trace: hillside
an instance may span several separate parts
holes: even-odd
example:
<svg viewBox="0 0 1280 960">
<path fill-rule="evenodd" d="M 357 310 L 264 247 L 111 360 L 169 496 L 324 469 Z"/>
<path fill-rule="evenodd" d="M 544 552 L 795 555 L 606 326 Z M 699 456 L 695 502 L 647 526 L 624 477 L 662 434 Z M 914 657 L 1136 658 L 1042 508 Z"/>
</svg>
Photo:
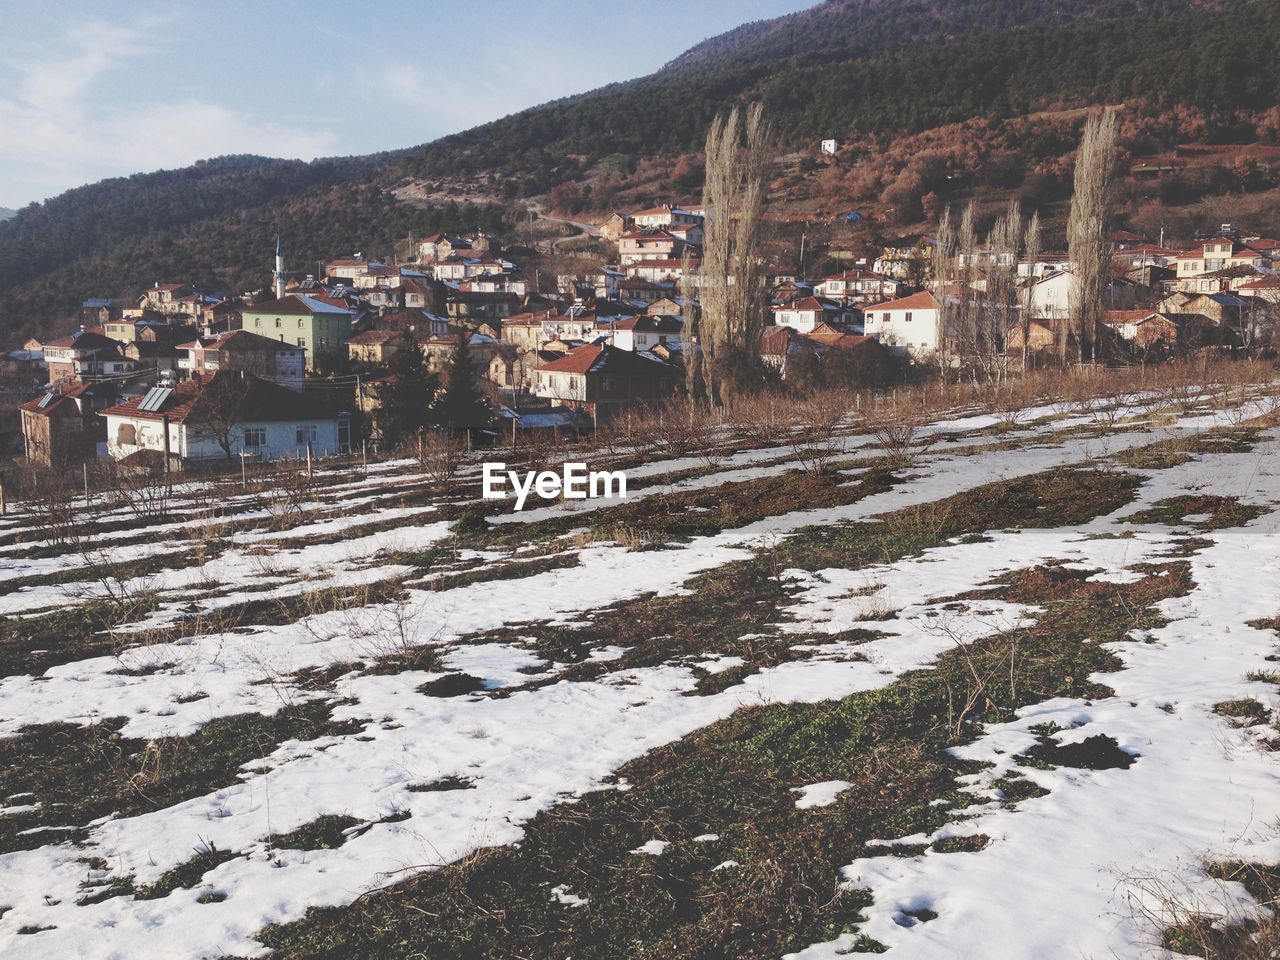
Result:
<svg viewBox="0 0 1280 960">
<path fill-rule="evenodd" d="M 233 286 L 259 280 L 267 266 L 262 239 L 287 228 L 293 264 L 348 248 L 383 249 L 407 232 L 476 224 L 455 209 L 409 209 L 386 191 L 402 183 L 448 180 L 449 190 L 421 189 L 421 195 L 479 194 L 500 202 L 553 193 L 552 204 L 570 212 L 605 209 L 621 199 L 696 191 L 700 178 L 696 153 L 709 120 L 729 103 L 757 99 L 766 102 L 784 147 L 809 147 L 821 136 L 838 136 L 879 156 L 901 139 L 980 119 L 989 124 L 983 149 L 966 160 L 975 169 L 987 166 L 994 152 L 1010 174 L 994 188 L 1020 188 L 1030 167 L 1068 163 L 1074 133 L 1017 119 L 1040 110 L 1126 101 L 1133 115 L 1162 121 L 1142 133 L 1151 150 L 1170 149 L 1189 138 L 1212 142 L 1242 142 L 1276 136 L 1280 78 L 1271 67 L 1280 32 L 1280 7 L 1260 0 L 1095 0 L 1067 5 L 1041 0 L 829 0 L 803 12 L 750 24 L 698 44 L 649 76 L 550 103 L 421 146 L 389 154 L 301 163 L 253 157 L 224 157 L 178 170 L 103 181 L 24 209 L 0 225 L 0 339 L 64 325 L 83 296 L 126 293 L 170 271 Z M 857 199 L 859 187 L 880 192 L 889 182 L 825 184 L 831 197 Z M 898 216 L 910 221 L 927 190 L 916 189 Z M 875 173 L 883 182 L 902 176 L 904 164 Z M 1234 185 L 1210 184 L 1208 193 L 1224 193 Z M 1059 200 L 1051 183 L 1040 199 Z M 1060 185 L 1064 170 L 1050 169 Z"/>
</svg>

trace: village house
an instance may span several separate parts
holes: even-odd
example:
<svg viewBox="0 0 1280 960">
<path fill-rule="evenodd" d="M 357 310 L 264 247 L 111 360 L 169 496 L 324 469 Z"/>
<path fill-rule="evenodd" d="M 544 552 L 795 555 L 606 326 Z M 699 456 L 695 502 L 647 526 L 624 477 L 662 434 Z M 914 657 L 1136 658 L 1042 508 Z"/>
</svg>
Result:
<svg viewBox="0 0 1280 960">
<path fill-rule="evenodd" d="M 520 304 L 520 296 L 513 292 L 497 291 L 490 292 L 457 290 L 447 295 L 446 308 L 449 317 L 454 320 L 487 321 L 499 321 L 517 312 Z"/>
<path fill-rule="evenodd" d="M 236 330 L 209 336 L 200 336 L 189 342 L 179 345 L 183 355 L 176 365 L 189 376 L 202 376 L 220 371 L 240 371 L 270 380 L 294 390 L 302 390 L 304 381 L 306 364 L 306 352 L 305 348 L 274 340 L 246 330 Z"/>
<path fill-rule="evenodd" d="M 340 351 L 345 354 L 346 345 L 352 334 L 352 322 L 356 314 L 343 300 L 319 295 L 287 294 L 283 298 L 243 308 L 244 329 L 254 333 L 302 348 L 306 354 L 308 370 L 315 368 L 318 353 Z"/>
<path fill-rule="evenodd" d="M 930 275 L 933 248 L 937 241 L 931 236 L 921 234 L 903 237 L 885 244 L 881 253 L 872 264 L 872 271 L 919 285 Z"/>
<path fill-rule="evenodd" d="M 127 318 L 121 317 L 103 324 L 102 331 L 104 335 L 123 344 L 129 344 L 141 341 L 176 343 L 194 336 L 197 328 L 193 325 L 174 325 L 161 320 L 146 318 Z"/>
<path fill-rule="evenodd" d="M 1026 323 L 1027 333 L 1028 352 L 1034 354 L 1053 350 L 1059 348 L 1059 336 L 1070 323 L 1066 320 L 1028 319 Z M 1012 325 L 1006 333 L 1006 345 L 1008 354 L 1016 356 L 1021 355 L 1023 342 L 1023 324 L 1019 322 Z M 1071 335 L 1070 343 L 1075 344 L 1075 338 Z"/>
<path fill-rule="evenodd" d="M 662 205 L 633 213 L 630 218 L 637 229 L 660 229 L 680 225 L 691 225 L 700 224 L 703 219 L 702 215 L 691 210 L 678 208 L 668 205 Z"/>
<path fill-rule="evenodd" d="M 668 283 L 660 283 L 654 280 L 642 277 L 630 276 L 619 281 L 617 288 L 618 301 L 638 305 L 642 310 L 648 304 L 667 297 L 674 293 L 675 285 Z"/>
<path fill-rule="evenodd" d="M 1156 351 L 1163 353 L 1182 352 L 1203 347 L 1232 345 L 1236 340 L 1234 332 L 1204 315 L 1192 313 L 1165 313 L 1142 310 L 1112 311 L 1104 313 L 1103 321 L 1116 335 L 1144 354 Z"/>
<path fill-rule="evenodd" d="M 1271 274 L 1240 283 L 1235 289 L 1235 293 L 1242 297 L 1248 297 L 1274 304 L 1280 304 L 1280 275 Z"/>
<path fill-rule="evenodd" d="M 1039 279 L 1045 276 L 1066 271 L 1072 267 L 1072 262 L 1067 252 L 1059 250 L 1047 250 L 1040 252 L 1038 256 L 1032 260 L 1021 258 L 1017 261 L 1016 274 L 1021 279 L 1031 278 Z"/>
<path fill-rule="evenodd" d="M 556 340 L 574 340 L 585 341 L 593 338 L 602 332 L 602 326 L 606 329 L 612 326 L 612 320 L 603 321 L 594 310 L 582 305 L 574 305 L 564 314 L 559 314 L 543 318 L 541 325 L 540 343 Z"/>
<path fill-rule="evenodd" d="M 520 313 L 503 319 L 501 325 L 501 340 L 511 343 L 521 350 L 535 350 L 543 343 L 543 322 L 559 316 L 558 311 L 551 309 L 541 311 Z"/>
<path fill-rule="evenodd" d="M 855 312 L 832 302 L 822 300 L 816 297 L 807 297 L 777 305 L 771 308 L 773 325 L 790 327 L 801 333 L 810 333 L 822 323 L 841 327 L 856 326 L 857 320 Z"/>
<path fill-rule="evenodd" d="M 137 302 L 139 310 L 149 310 L 167 316 L 183 312 L 181 306 L 182 298 L 193 293 L 191 285 L 180 283 L 168 283 L 157 281 L 139 297 Z"/>
<path fill-rule="evenodd" d="M 446 233 L 437 233 L 418 241 L 417 250 L 420 262 L 434 262 L 441 259 L 446 259 L 459 252 L 472 250 L 471 242 L 457 236 Z"/>
<path fill-rule="evenodd" d="M 926 291 L 900 299 L 869 306 L 864 313 L 864 334 L 875 338 L 885 347 L 895 351 L 923 357 L 936 353 L 940 347 L 938 326 L 940 306 L 934 294 Z"/>
<path fill-rule="evenodd" d="M 898 297 L 904 289 L 903 283 L 898 279 L 862 269 L 851 269 L 825 278 L 813 287 L 814 293 L 820 296 L 844 302 L 877 302 Z"/>
<path fill-rule="evenodd" d="M 352 337 L 347 345 L 350 359 L 357 363 L 369 365 L 381 365 L 387 363 L 395 354 L 404 340 L 405 333 L 395 330 L 378 329 L 365 331 Z"/>
<path fill-rule="evenodd" d="M 646 258 L 629 263 L 626 267 L 627 277 L 655 282 L 676 283 L 684 278 L 685 262 L 683 258 Z M 690 275 L 696 274 L 700 266 L 700 261 L 691 258 L 688 262 Z"/>
<path fill-rule="evenodd" d="M 1026 303 L 1032 317 L 1043 319 L 1062 319 L 1071 315 L 1072 292 L 1076 284 L 1074 274 L 1068 271 L 1043 275 L 1040 279 L 1026 281 L 1031 286 Z M 1127 308 L 1136 304 L 1147 291 L 1131 281 L 1119 278 L 1110 278 L 1107 289 L 1107 297 L 1112 307 Z"/>
<path fill-rule="evenodd" d="M 1230 225 L 1224 225 L 1223 232 L 1176 256 L 1176 281 L 1180 283 L 1189 279 L 1237 267 L 1245 267 L 1255 272 L 1271 270 L 1276 253 L 1275 241 L 1255 237 L 1253 242 L 1244 242 L 1237 239 L 1230 230 Z"/>
<path fill-rule="evenodd" d="M 376 270 L 387 266 L 379 261 L 363 257 L 357 254 L 356 256 L 331 259 L 323 264 L 324 270 L 323 275 L 324 279 L 345 281 L 346 286 L 354 287 L 356 278 L 370 274 L 370 270 Z"/>
<path fill-rule="evenodd" d="M 440 337 L 432 337 L 422 342 L 422 349 L 427 369 L 438 374 L 443 374 L 447 369 L 459 342 L 459 337 L 467 336 L 467 344 L 475 369 L 486 370 L 498 347 L 499 341 L 493 336 L 483 333 L 463 331 Z"/>
<path fill-rule="evenodd" d="M 601 225 L 599 229 L 601 237 L 611 240 L 616 240 L 625 233 L 634 229 L 635 223 L 633 217 L 614 211 Z"/>
<path fill-rule="evenodd" d="M 136 369 L 137 364 L 124 355 L 121 343 L 98 332 L 83 329 L 69 336 L 43 343 L 44 360 L 48 366 L 50 380 L 80 380 L 86 382 L 120 376 Z"/>
<path fill-rule="evenodd" d="M 1176 250 L 1149 243 L 1143 243 L 1118 250 L 1112 255 L 1112 263 L 1124 270 L 1150 266 L 1169 267 L 1174 265 L 1181 251 Z"/>
<path fill-rule="evenodd" d="M 692 300 L 676 296 L 665 295 L 655 300 L 647 303 L 645 307 L 645 313 L 656 316 L 683 316 L 686 304 L 691 305 L 696 315 L 700 310 L 700 306 L 697 300 Z"/>
<path fill-rule="evenodd" d="M 564 356 L 534 370 L 533 394 L 551 400 L 553 405 L 571 407 L 594 417 L 605 418 L 630 405 L 637 403 L 659 403 L 669 398 L 683 379 L 682 370 L 650 353 L 623 350 L 607 344 L 589 344 L 571 351 Z"/>
<path fill-rule="evenodd" d="M 765 365 L 778 371 L 782 377 L 786 378 L 787 368 L 792 359 L 801 354 L 816 354 L 819 348 L 817 343 L 790 326 L 765 327 L 760 339 L 759 353 L 762 361 Z"/>
<path fill-rule="evenodd" d="M 622 235 L 618 241 L 620 263 L 624 266 L 643 260 L 667 259 L 679 260 L 686 243 L 667 231 L 658 229 L 646 230 L 637 230 Z"/>
<path fill-rule="evenodd" d="M 81 312 L 81 321 L 87 326 L 102 326 L 114 319 L 120 318 L 125 307 L 125 300 L 110 298 L 90 298 L 82 301 Z"/>
<path fill-rule="evenodd" d="M 424 309 L 406 309 L 382 312 L 373 320 L 371 329 L 396 331 L 398 334 L 412 330 L 420 340 L 435 336 L 446 336 L 450 330 L 450 318 L 432 313 Z"/>
<path fill-rule="evenodd" d="M 61 469 L 96 458 L 97 444 L 106 440 L 106 424 L 97 413 L 114 403 L 118 389 L 113 384 L 89 384 L 77 381 L 61 381 L 51 385 L 39 396 L 19 406 L 25 456 L 29 461 L 57 469 Z"/>
<path fill-rule="evenodd" d="M 693 222 L 673 225 L 665 228 L 667 232 L 687 245 L 699 248 L 705 243 L 705 230 L 702 222 Z"/>
<path fill-rule="evenodd" d="M 118 460 L 143 451 L 167 452 L 174 466 L 243 457 L 265 460 L 306 457 L 342 454 L 351 450 L 350 416 L 317 399 L 245 373 L 220 372 L 209 377 L 184 381 L 171 388 L 159 387 L 101 411 L 106 421 L 106 441 L 110 455 Z"/>
<path fill-rule="evenodd" d="M 613 325 L 610 343 L 617 348 L 630 351 L 648 351 L 661 344 L 680 339 L 684 324 L 678 317 L 645 315 L 621 319 Z"/>
<path fill-rule="evenodd" d="M 504 274 L 514 270 L 514 264 L 491 256 L 485 255 L 471 257 L 467 256 L 452 255 L 433 264 L 431 268 L 433 277 L 437 280 L 460 281 L 476 276 Z"/>
<path fill-rule="evenodd" d="M 812 333 L 801 333 L 790 327 L 767 327 L 761 336 L 759 350 L 761 359 L 766 365 L 778 370 L 784 381 L 797 357 L 808 355 L 816 356 L 839 355 L 850 361 L 850 366 L 859 368 L 859 374 L 869 380 L 877 380 L 883 373 L 888 360 L 888 353 L 875 338 L 851 333 L 821 323 Z"/>
<path fill-rule="evenodd" d="M 1154 308 L 1155 312 L 1197 314 L 1207 317 L 1215 323 L 1238 329 L 1245 304 L 1245 299 L 1235 294 L 1223 293 L 1199 294 L 1175 292 L 1157 302 Z"/>
</svg>

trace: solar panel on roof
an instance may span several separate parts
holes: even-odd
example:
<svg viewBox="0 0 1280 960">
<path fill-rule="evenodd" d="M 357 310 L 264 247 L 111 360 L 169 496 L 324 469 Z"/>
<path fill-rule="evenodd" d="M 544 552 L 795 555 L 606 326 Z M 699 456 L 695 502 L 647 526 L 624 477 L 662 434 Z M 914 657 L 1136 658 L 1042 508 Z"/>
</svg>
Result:
<svg viewBox="0 0 1280 960">
<path fill-rule="evenodd" d="M 37 406 L 38 409 L 44 409 L 56 399 L 57 394 L 51 392 L 44 395 L 44 396 L 40 401 Z"/>
<path fill-rule="evenodd" d="M 170 388 L 153 387 L 148 392 L 140 403 L 137 409 L 141 412 L 156 412 L 160 410 L 164 403 L 173 392 Z"/>
</svg>

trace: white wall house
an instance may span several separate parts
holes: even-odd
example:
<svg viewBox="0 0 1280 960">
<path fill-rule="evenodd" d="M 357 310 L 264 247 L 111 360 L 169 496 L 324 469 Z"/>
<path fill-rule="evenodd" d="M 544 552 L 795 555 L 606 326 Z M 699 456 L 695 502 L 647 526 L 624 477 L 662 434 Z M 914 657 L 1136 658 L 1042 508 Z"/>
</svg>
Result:
<svg viewBox="0 0 1280 960">
<path fill-rule="evenodd" d="M 306 457 L 309 443 L 313 457 L 350 452 L 350 418 L 283 387 L 251 377 L 248 392 L 235 406 L 238 413 L 229 434 L 232 457 L 243 455 L 263 460 Z M 168 446 L 171 457 L 184 462 L 219 460 L 226 456 L 209 418 L 202 411 L 202 393 L 212 379 L 201 382 L 188 381 L 173 389 L 157 388 L 101 412 L 107 424 L 107 449 L 115 460 L 142 451 L 165 451 L 165 421 L 168 425 Z"/>
<path fill-rule="evenodd" d="M 882 346 L 896 353 L 922 357 L 935 353 L 939 348 L 939 303 L 932 293 L 922 292 L 905 298 L 868 307 L 864 314 L 864 334 L 878 340 Z"/>
<path fill-rule="evenodd" d="M 1069 270 L 1057 273 L 1049 274 L 1038 280 L 1031 281 L 1030 294 L 1027 304 L 1032 318 L 1058 320 L 1070 317 L 1072 288 L 1076 285 L 1074 275 Z M 1124 280 L 1112 280 L 1108 288 L 1109 306 L 1115 308 L 1129 307 L 1136 303 L 1141 291 L 1137 285 Z"/>
<path fill-rule="evenodd" d="M 611 344 L 619 349 L 630 351 L 648 351 L 660 344 L 680 341 L 683 324 L 680 318 L 673 316 L 639 316 L 622 320 L 614 325 Z"/>
<path fill-rule="evenodd" d="M 815 297 L 806 297 L 776 305 L 772 309 L 772 321 L 775 326 L 788 327 L 804 334 L 812 333 L 819 325 L 825 323 L 840 327 L 856 326 L 853 313 L 831 303 L 825 302 Z"/>
</svg>

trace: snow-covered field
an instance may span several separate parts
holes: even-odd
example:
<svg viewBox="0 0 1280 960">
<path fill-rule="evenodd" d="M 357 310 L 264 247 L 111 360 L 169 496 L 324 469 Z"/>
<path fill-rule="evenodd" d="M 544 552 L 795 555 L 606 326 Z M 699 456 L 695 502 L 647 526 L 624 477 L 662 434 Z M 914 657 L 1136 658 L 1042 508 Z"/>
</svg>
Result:
<svg viewBox="0 0 1280 960">
<path fill-rule="evenodd" d="M 1280 432 L 1265 400 L 1185 411 L 1174 417 L 1100 424 L 1097 414 L 1053 407 L 1032 410 L 1010 431 L 984 413 L 948 418 L 923 430 L 930 442 L 888 488 L 837 506 L 792 510 L 649 550 L 562 532 L 538 540 L 539 524 L 607 508 L 580 500 L 493 518 L 504 538 L 472 542 L 455 528 L 458 485 L 403 503 L 402 493 L 432 489 L 413 463 L 393 463 L 324 483 L 289 525 L 249 502 L 206 554 L 191 551 L 207 519 L 179 517 L 86 537 L 60 555 L 41 539 L 35 517 L 6 517 L 0 567 L 0 613 L 33 618 L 116 601 L 131 610 L 111 649 L 0 679 L 0 734 L 19 744 L 39 726 L 105 724 L 129 743 L 195 736 L 216 718 L 270 717 L 312 702 L 330 704 L 331 733 L 268 741 L 213 786 L 160 804 L 141 780 L 127 814 L 106 810 L 90 822 L 66 822 L 29 792 L 0 796 L 0 817 L 40 816 L 0 854 L 0 956 L 19 958 L 192 958 L 263 955 L 262 928 L 303 919 L 309 907 L 347 907 L 367 892 L 454 864 L 481 848 L 520 843 L 529 818 L 597 789 L 626 789 L 612 777 L 624 764 L 747 708 L 835 700 L 889 686 L 963 645 L 1035 622 L 1037 604 L 980 596 L 1005 575 L 1047 566 L 1086 571 L 1090 581 L 1126 584 L 1175 557 L 1189 564 L 1190 591 L 1158 602 L 1161 625 L 1113 648 L 1122 668 L 1097 678 L 1111 693 L 1090 699 L 1042 698 L 952 749 L 955 756 L 986 764 L 958 785 L 976 801 L 931 835 L 875 837 L 886 853 L 850 861 L 830 881 L 871 894 L 858 931 L 790 953 L 805 958 L 841 956 L 861 934 L 902 957 L 1151 957 L 1161 937 L 1135 877 L 1164 877 L 1229 912 L 1249 909 L 1243 887 L 1208 880 L 1206 865 L 1223 858 L 1273 863 L 1280 859 L 1280 754 L 1275 753 L 1277 685 L 1263 678 L 1280 646 L 1265 622 L 1280 616 Z M 537 645 L 540 631 L 574 631 L 601 610 L 649 595 L 679 597 L 694 578 L 772 550 L 813 528 L 832 529 L 1082 463 L 1141 479 L 1132 501 L 1082 522 L 984 531 L 876 562 L 778 572 L 789 590 L 776 630 L 803 645 L 823 636 L 874 629 L 873 639 L 818 644 L 813 655 L 751 669 L 711 694 L 692 696 L 701 678 L 744 665 L 719 649 L 632 666 L 627 647 L 601 640 L 584 653 L 589 672 Z M 786 446 L 734 450 L 713 467 L 693 458 L 652 463 L 633 471 L 636 501 L 649 502 L 768 477 L 792 467 Z M 1051 722 L 1062 746 L 1104 733 L 1137 760 L 1112 770 L 1018 763 Z M 1237 452 L 1197 452 L 1158 466 L 1125 467 L 1123 455 L 1156 443 L 1210 438 L 1247 423 L 1259 432 Z M 1132 515 L 1178 498 L 1208 495 L 1253 508 L 1237 526 L 1194 516 L 1134 523 Z M 850 800 L 843 779 L 785 784 L 795 808 L 816 818 Z M 306 850 L 277 840 L 325 817 L 349 818 L 343 842 Z M 135 895 L 199 853 L 236 853 L 155 899 Z M 839 442 L 850 482 L 882 454 L 871 437 L 851 429 Z M 1014 768 L 1048 792 L 1008 804 L 995 786 Z M 594 910 L 591 895 L 567 878 L 546 896 L 565 910 Z M 252 602 L 285 611 L 223 629 L 217 616 Z M 113 577 L 103 565 L 171 557 L 174 563 L 137 577 Z M 1214 707 L 1254 697 L 1267 713 L 1245 726 Z M 502 573 L 504 563 L 568 553 L 575 564 Z M 982 849 L 937 853 L 937 840 L 982 835 Z M 471 684 L 448 697 L 423 692 L 461 675 Z M 670 857 L 668 840 L 651 839 L 631 853 Z M 433 562 L 468 575 L 432 583 Z M 347 590 L 343 603 L 295 601 Z M 744 868 L 727 854 L 716 873 Z M 104 507 L 98 522 L 126 515 Z"/>
</svg>

